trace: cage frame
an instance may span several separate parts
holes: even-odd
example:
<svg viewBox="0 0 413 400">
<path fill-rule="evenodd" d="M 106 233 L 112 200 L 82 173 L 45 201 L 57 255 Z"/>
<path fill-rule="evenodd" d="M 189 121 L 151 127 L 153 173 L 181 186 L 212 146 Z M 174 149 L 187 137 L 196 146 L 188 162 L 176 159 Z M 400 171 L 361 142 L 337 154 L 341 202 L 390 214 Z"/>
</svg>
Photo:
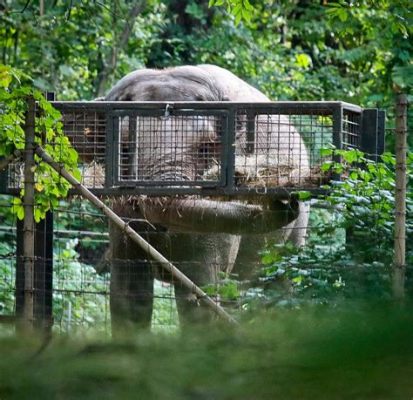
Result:
<svg viewBox="0 0 413 400">
<path fill-rule="evenodd" d="M 283 199 L 289 198 L 291 194 L 301 190 L 305 190 L 316 196 L 325 193 L 325 189 L 318 187 L 275 187 L 261 188 L 236 186 L 234 182 L 235 157 L 233 144 L 235 139 L 237 111 L 242 110 L 247 113 L 247 139 L 250 144 L 254 139 L 254 122 L 251 116 L 270 114 L 283 115 L 324 115 L 332 117 L 332 145 L 337 149 L 343 149 L 344 119 L 345 113 L 353 113 L 360 118 L 360 146 L 348 146 L 358 148 L 375 162 L 384 150 L 385 112 L 377 109 L 365 109 L 354 104 L 340 101 L 303 101 L 251 102 L 140 102 L 120 101 L 116 102 L 96 101 L 51 101 L 52 105 L 62 113 L 78 112 L 96 112 L 105 114 L 105 157 L 104 161 L 106 174 L 104 188 L 91 188 L 94 194 L 108 196 L 140 195 L 159 196 L 177 195 L 222 196 L 232 197 L 264 194 Z M 120 117 L 134 115 L 156 117 L 162 116 L 209 115 L 223 117 L 225 121 L 222 139 L 223 150 L 220 158 L 221 172 L 220 178 L 215 182 L 176 182 L 172 183 L 158 181 L 148 182 L 137 181 L 121 182 L 114 173 L 119 164 L 115 149 L 119 144 L 118 122 Z M 16 190 L 7 187 L 3 177 L 0 181 L 0 193 L 16 194 Z M 333 160 L 340 162 L 340 156 L 335 155 Z M 332 180 L 339 180 L 341 176 L 333 175 Z M 72 190 L 72 194 L 77 194 Z"/>
</svg>

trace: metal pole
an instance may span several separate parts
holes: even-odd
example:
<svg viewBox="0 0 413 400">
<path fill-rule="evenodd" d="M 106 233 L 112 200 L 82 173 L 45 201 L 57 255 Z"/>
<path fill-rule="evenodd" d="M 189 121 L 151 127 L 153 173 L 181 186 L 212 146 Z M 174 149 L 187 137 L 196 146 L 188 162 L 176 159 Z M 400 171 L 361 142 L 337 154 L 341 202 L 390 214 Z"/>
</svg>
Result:
<svg viewBox="0 0 413 400">
<path fill-rule="evenodd" d="M 396 128 L 395 132 L 396 136 L 395 140 L 396 154 L 396 178 L 395 201 L 395 223 L 394 246 L 393 288 L 393 294 L 396 299 L 402 299 L 405 295 L 405 273 L 406 261 L 405 257 L 406 249 L 406 186 L 407 182 L 406 165 L 407 143 L 407 108 L 408 102 L 406 94 L 399 94 L 396 99 Z"/>
</svg>

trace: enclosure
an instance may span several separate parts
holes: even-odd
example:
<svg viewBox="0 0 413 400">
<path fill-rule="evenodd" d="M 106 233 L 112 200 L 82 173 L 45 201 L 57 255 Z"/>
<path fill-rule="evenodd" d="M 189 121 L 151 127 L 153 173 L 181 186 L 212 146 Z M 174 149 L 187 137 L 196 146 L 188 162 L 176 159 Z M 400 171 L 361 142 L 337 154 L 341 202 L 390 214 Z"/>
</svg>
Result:
<svg viewBox="0 0 413 400">
<path fill-rule="evenodd" d="M 145 210 L 143 221 L 132 214 L 122 215 L 123 221 L 152 243 L 159 244 L 161 253 L 180 269 L 201 269 L 206 261 L 217 273 L 215 278 L 201 285 L 205 294 L 235 317 L 246 308 L 265 244 L 272 242 L 285 245 L 279 233 L 300 213 L 308 216 L 321 208 L 316 199 L 327 192 L 324 185 L 333 180 L 339 181 L 343 176 L 323 166 L 341 158 L 330 149 L 359 149 L 374 161 L 384 150 L 384 112 L 341 102 L 273 102 L 267 103 L 201 102 L 189 103 L 143 102 L 51 102 L 62 114 L 63 130 L 78 153 L 82 174 L 81 183 L 113 209 L 141 207 Z M 18 194 L 24 185 L 23 160 L 14 160 L 1 175 L 1 321 L 13 323 L 31 315 L 35 325 L 42 328 L 69 331 L 79 327 L 92 327 L 107 332 L 110 321 L 109 305 L 111 260 L 107 215 L 92 206 L 77 187 L 73 188 L 68 199 L 55 206 L 45 219 L 34 225 L 32 275 L 28 277 L 27 256 L 24 252 L 24 225 L 12 211 L 12 196 Z M 148 268 L 139 270 L 132 260 L 125 260 L 122 271 L 132 284 L 148 273 L 156 275 L 154 292 L 150 291 L 145 295 L 155 299 L 152 315 L 152 327 L 156 329 L 174 329 L 178 324 L 176 301 L 182 294 L 173 289 L 177 279 L 147 256 L 144 260 Z M 237 241 L 239 248 L 233 272 L 212 245 L 207 260 L 198 258 L 198 242 L 217 234 L 219 238 L 211 242 L 216 246 L 231 236 L 244 235 Z M 249 219 L 222 222 L 219 217 L 218 203 L 229 200 L 238 204 L 260 208 L 264 213 L 262 218 L 253 216 Z M 202 216 L 187 214 L 172 204 L 180 199 L 195 201 L 201 198 L 205 200 Z M 303 241 L 317 228 L 311 215 L 309 224 L 296 225 L 292 232 L 302 230 Z M 279 207 L 275 210 L 284 221 L 281 225 L 268 219 L 276 201 Z M 180 254 L 171 247 L 179 241 L 187 241 Z M 185 233 L 173 228 L 189 217 Z M 167 213 L 172 229 L 159 228 Z M 288 292 L 288 283 L 284 281 L 279 284 Z M 126 296 L 136 296 L 128 286 Z M 303 207 L 298 209 L 297 203 L 304 200 Z M 201 300 L 195 296 L 192 302 Z"/>
</svg>

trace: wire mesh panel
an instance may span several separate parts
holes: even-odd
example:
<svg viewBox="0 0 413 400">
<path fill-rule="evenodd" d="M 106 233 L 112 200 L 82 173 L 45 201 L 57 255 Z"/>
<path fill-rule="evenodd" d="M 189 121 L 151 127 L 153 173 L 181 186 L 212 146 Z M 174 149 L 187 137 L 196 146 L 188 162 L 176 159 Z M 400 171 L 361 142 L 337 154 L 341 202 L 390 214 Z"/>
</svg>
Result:
<svg viewBox="0 0 413 400">
<path fill-rule="evenodd" d="M 357 113 L 352 111 L 345 110 L 343 114 L 342 139 L 342 145 L 344 149 L 361 149 L 361 117 L 361 113 Z"/>
<path fill-rule="evenodd" d="M 142 112 L 134 115 L 129 112 L 124 112 L 114 120 L 114 136 L 116 145 L 113 167 L 114 185 L 149 185 L 153 186 L 170 185 L 186 186 L 193 185 L 216 185 L 221 184 L 222 146 L 221 139 L 226 128 L 226 118 L 220 111 L 208 112 L 203 111 L 195 112 L 180 110 L 171 115 L 152 116 Z M 204 171 L 213 166 L 217 166 L 217 175 L 213 177 L 204 176 Z"/>
<path fill-rule="evenodd" d="M 320 150 L 333 144 L 333 132 L 332 115 L 328 115 L 324 109 L 304 110 L 285 110 L 286 114 L 282 113 L 278 110 L 265 109 L 247 110 L 237 110 L 237 118 L 235 148 L 235 163 L 234 178 L 236 189 L 264 189 L 269 190 L 277 188 L 300 188 L 305 189 L 317 187 L 330 177 L 321 172 L 320 165 L 328 159 L 321 157 Z"/>
<path fill-rule="evenodd" d="M 68 110 L 62 113 L 63 132 L 69 137 L 72 144 L 75 148 L 84 164 L 81 166 L 83 183 L 91 188 L 103 187 L 104 181 L 104 173 L 105 157 L 107 145 L 107 118 L 105 110 L 95 110 L 91 107 L 83 106 L 72 110 Z"/>
</svg>

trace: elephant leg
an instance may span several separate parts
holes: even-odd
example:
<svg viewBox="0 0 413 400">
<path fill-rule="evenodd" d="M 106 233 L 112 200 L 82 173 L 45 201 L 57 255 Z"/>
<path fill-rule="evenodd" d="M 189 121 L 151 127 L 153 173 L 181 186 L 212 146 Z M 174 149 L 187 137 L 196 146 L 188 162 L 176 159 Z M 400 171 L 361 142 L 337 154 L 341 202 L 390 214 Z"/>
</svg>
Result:
<svg viewBox="0 0 413 400">
<path fill-rule="evenodd" d="M 182 234 L 171 235 L 171 256 L 177 267 L 197 285 L 201 287 L 207 285 L 217 285 L 220 272 L 230 272 L 234 264 L 239 244 L 239 237 L 234 235 L 222 234 L 194 235 Z M 190 289 L 183 286 L 178 282 L 174 282 L 176 300 L 180 322 L 183 325 L 199 322 L 207 322 L 212 320 L 214 316 L 213 311 L 196 298 Z"/>
<path fill-rule="evenodd" d="M 298 218 L 294 222 L 294 224 L 289 237 L 288 240 L 293 243 L 296 247 L 300 247 L 304 246 L 306 241 L 307 235 L 307 229 L 309 221 L 310 207 L 309 203 L 299 203 L 299 214 Z"/>
<path fill-rule="evenodd" d="M 137 260 L 115 259 L 112 259 L 110 290 L 110 304 L 112 331 L 113 335 L 118 337 L 131 332 L 136 328 L 150 328 L 152 315 L 153 295 L 153 283 L 154 279 L 151 265 L 149 261 L 145 260 Z"/>
<path fill-rule="evenodd" d="M 239 250 L 233 272 L 240 281 L 244 281 L 253 279 L 259 270 L 261 263 L 260 251 L 264 250 L 269 235 L 244 235 L 241 239 Z"/>
<path fill-rule="evenodd" d="M 154 276 L 152 262 L 148 260 L 144 251 L 116 226 L 110 223 L 111 267 L 110 298 L 110 304 L 112 331 L 114 336 L 121 336 L 130 333 L 133 328 L 150 328 L 151 324 L 153 301 L 153 290 Z M 130 224 L 135 230 L 142 233 L 145 227 L 139 226 L 136 224 Z"/>
<path fill-rule="evenodd" d="M 200 323 L 206 323 L 211 322 L 214 318 L 214 314 L 209 307 L 205 305 L 200 301 L 196 297 L 190 290 L 177 283 L 175 283 L 174 287 L 175 291 L 175 295 L 179 318 L 180 325 L 183 326 L 192 325 Z"/>
</svg>

